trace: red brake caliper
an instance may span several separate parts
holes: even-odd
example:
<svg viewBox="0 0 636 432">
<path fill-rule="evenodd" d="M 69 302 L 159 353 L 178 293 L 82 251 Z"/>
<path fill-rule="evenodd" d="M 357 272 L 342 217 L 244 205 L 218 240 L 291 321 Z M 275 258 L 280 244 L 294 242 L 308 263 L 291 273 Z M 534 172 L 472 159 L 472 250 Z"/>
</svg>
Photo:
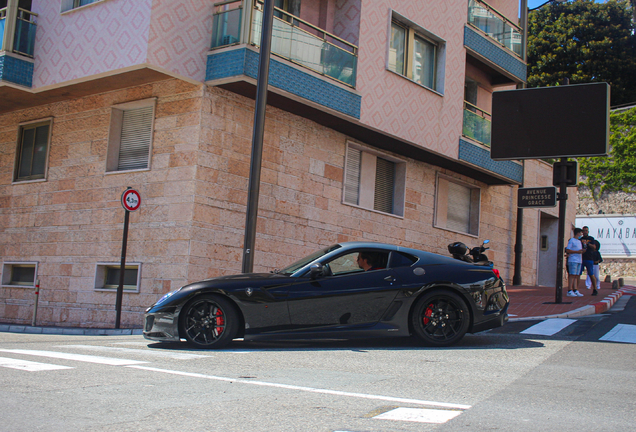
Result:
<svg viewBox="0 0 636 432">
<path fill-rule="evenodd" d="M 430 317 L 432 316 L 433 308 L 433 304 L 430 304 L 425 311 L 424 315 L 423 320 L 424 325 L 428 325 L 428 324 L 430 321 Z"/>
<path fill-rule="evenodd" d="M 225 322 L 222 310 L 218 307 L 216 314 L 216 319 L 215 317 L 216 325 L 219 326 L 223 326 Z M 223 327 L 217 327 L 216 330 L 217 334 L 221 334 L 223 330 Z"/>
</svg>

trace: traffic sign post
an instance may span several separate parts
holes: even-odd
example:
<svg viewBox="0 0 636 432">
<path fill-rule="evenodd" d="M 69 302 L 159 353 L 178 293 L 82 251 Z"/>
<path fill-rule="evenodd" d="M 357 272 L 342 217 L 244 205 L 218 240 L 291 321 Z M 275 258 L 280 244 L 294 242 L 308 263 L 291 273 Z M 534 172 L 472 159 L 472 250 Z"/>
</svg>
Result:
<svg viewBox="0 0 636 432">
<path fill-rule="evenodd" d="M 115 328 L 119 329 L 120 327 L 122 302 L 123 296 L 123 291 L 125 268 L 127 242 L 129 223 L 129 216 L 131 211 L 135 211 L 139 209 L 141 205 L 141 197 L 138 191 L 129 187 L 122 193 L 121 200 L 122 205 L 125 210 L 125 214 L 121 256 L 119 286 L 118 284 L 116 299 L 116 319 Z"/>
</svg>

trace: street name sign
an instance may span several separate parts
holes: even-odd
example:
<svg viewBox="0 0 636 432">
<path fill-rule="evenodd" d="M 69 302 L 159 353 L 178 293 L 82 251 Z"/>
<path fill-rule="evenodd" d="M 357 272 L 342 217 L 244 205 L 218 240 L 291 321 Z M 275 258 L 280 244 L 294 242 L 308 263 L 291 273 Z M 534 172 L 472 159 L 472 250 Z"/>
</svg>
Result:
<svg viewBox="0 0 636 432">
<path fill-rule="evenodd" d="M 557 197 L 556 187 L 542 187 L 538 188 L 518 188 L 518 207 L 523 208 L 556 207 Z"/>
</svg>

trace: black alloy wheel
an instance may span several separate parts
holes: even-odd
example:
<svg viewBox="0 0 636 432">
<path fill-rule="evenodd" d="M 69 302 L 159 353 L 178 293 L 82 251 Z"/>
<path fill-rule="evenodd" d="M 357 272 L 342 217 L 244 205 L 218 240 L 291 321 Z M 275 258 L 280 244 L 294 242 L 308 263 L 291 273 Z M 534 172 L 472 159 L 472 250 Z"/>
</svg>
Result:
<svg viewBox="0 0 636 432">
<path fill-rule="evenodd" d="M 223 297 L 214 295 L 206 295 L 195 298 L 185 305 L 180 314 L 180 321 L 181 335 L 186 338 L 189 343 L 200 348 L 220 348 L 225 346 L 231 342 L 237 334 L 239 319 L 238 314 L 232 304 Z"/>
<path fill-rule="evenodd" d="M 465 301 L 458 295 L 450 291 L 436 290 L 425 294 L 418 300 L 413 310 L 412 323 L 414 332 L 422 341 L 428 345 L 443 347 L 452 345 L 460 341 L 468 330 L 470 318 L 468 307 Z"/>
</svg>

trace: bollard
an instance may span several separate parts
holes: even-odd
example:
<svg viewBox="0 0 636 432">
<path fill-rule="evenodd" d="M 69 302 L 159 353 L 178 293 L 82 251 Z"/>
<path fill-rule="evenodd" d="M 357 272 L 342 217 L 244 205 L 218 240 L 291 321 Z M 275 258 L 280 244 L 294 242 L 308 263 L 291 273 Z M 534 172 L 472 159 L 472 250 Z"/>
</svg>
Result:
<svg viewBox="0 0 636 432">
<path fill-rule="evenodd" d="M 36 320 L 38 305 L 39 295 L 40 285 L 40 281 L 39 278 L 36 282 L 35 289 L 35 299 L 33 317 L 32 322 L 32 326 L 36 326 Z"/>
<path fill-rule="evenodd" d="M 619 287 L 623 287 L 624 285 L 624 280 L 623 278 L 619 278 L 618 281 Z"/>
<path fill-rule="evenodd" d="M 612 283 L 612 289 L 617 289 L 619 288 L 618 284 L 618 280 L 614 280 Z"/>
</svg>

